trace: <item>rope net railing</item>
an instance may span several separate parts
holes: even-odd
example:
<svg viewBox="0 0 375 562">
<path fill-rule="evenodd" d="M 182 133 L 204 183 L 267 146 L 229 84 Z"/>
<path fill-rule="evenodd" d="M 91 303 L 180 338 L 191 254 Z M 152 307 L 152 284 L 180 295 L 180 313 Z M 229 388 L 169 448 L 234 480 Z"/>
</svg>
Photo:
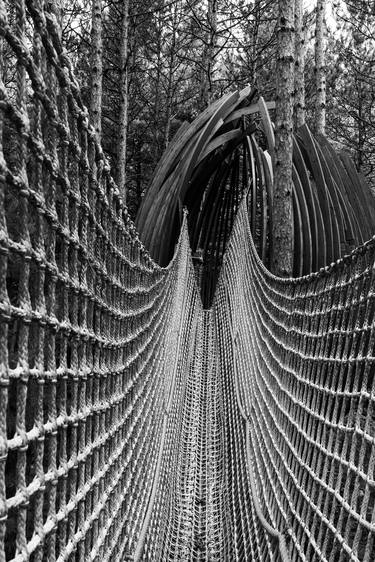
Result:
<svg viewBox="0 0 375 562">
<path fill-rule="evenodd" d="M 167 269 L 161 269 L 151 259 L 139 241 L 114 184 L 95 135 L 60 41 L 54 15 L 37 0 L 0 3 L 0 19 L 2 62 L 0 90 L 0 315 L 0 359 L 1 371 L 0 404 L 0 560 L 125 560 L 141 541 L 164 440 L 169 443 L 174 434 L 166 436 L 167 421 L 172 403 L 183 404 L 177 399 L 183 388 L 172 371 L 177 349 L 171 347 L 181 323 L 185 347 L 193 348 L 187 314 L 180 305 L 184 292 L 188 293 L 186 312 L 194 305 L 190 287 L 194 271 L 187 268 L 188 239 L 182 235 L 176 256 Z M 183 355 L 178 372 L 186 372 Z"/>
<path fill-rule="evenodd" d="M 219 340 L 221 381 L 225 415 L 228 425 L 224 456 L 227 460 L 224 489 L 234 500 L 229 536 L 237 537 L 235 559 L 272 560 L 277 555 L 283 560 L 373 560 L 375 556 L 375 489 L 374 470 L 375 464 L 374 325 L 375 247 L 373 240 L 343 260 L 305 278 L 290 280 L 275 279 L 262 265 L 253 245 L 246 209 L 242 205 L 226 257 L 214 305 Z M 264 519 L 271 529 L 254 525 L 254 534 L 248 531 L 250 522 L 254 519 L 254 504 L 245 497 L 250 488 L 255 492 L 258 521 Z"/>
<path fill-rule="evenodd" d="M 212 309 L 203 310 L 195 279 L 185 220 L 175 254 L 167 269 L 157 266 L 141 244 L 121 200 L 83 104 L 48 1 L 20 0 L 0 3 L 1 64 L 0 113 L 0 561 L 166 560 L 362 560 L 374 560 L 374 480 L 374 241 L 359 249 L 351 257 L 306 278 L 285 281 L 272 277 L 262 265 L 253 245 L 245 202 L 239 209 Z"/>
</svg>

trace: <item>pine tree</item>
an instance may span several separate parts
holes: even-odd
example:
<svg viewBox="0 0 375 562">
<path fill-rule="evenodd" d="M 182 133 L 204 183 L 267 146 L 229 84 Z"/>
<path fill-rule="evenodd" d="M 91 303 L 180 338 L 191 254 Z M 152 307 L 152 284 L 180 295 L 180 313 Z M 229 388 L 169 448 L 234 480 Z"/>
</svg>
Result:
<svg viewBox="0 0 375 562">
<path fill-rule="evenodd" d="M 294 0 L 279 0 L 279 6 L 277 36 L 276 91 L 275 153 L 274 191 L 273 210 L 273 230 L 271 256 L 271 266 L 274 273 L 279 276 L 291 276 L 293 269 L 293 226 L 292 203 L 292 164 L 293 130 L 294 56 Z"/>
<path fill-rule="evenodd" d="M 123 0 L 122 5 L 121 37 L 120 42 L 120 85 L 119 89 L 121 98 L 120 105 L 119 131 L 118 136 L 118 174 L 117 181 L 119 189 L 125 203 L 127 191 L 126 184 L 127 139 L 128 119 L 128 42 L 129 20 L 129 0 Z"/>
<path fill-rule="evenodd" d="M 203 69 L 199 105 L 200 109 L 204 109 L 211 102 L 213 91 L 213 80 L 215 59 L 217 44 L 218 20 L 217 22 L 218 0 L 208 0 L 207 7 L 206 25 L 207 27 L 207 37 L 205 41 L 205 46 L 203 54 Z"/>
<path fill-rule="evenodd" d="M 235 77 L 235 84 L 242 87 L 249 83 L 255 86 L 265 99 L 275 99 L 275 72 L 277 45 L 276 37 L 277 5 L 273 0 L 256 0 L 251 4 L 244 3 L 239 9 L 239 13 L 233 29 L 237 30 L 235 47 L 233 55 L 233 65 L 230 69 L 231 75 Z"/>
<path fill-rule="evenodd" d="M 297 129 L 305 123 L 305 84 L 304 80 L 305 62 L 305 29 L 303 13 L 303 4 L 302 0 L 295 0 L 295 30 L 296 34 L 295 41 L 295 124 Z"/>
<path fill-rule="evenodd" d="M 375 9 L 375 3 L 359 0 L 355 3 L 349 2 L 337 7 L 336 16 L 339 29 L 335 37 L 330 39 L 328 54 L 330 58 L 329 71 L 327 78 L 328 90 L 327 135 L 337 142 L 339 148 L 343 148 L 351 154 L 360 172 L 366 176 L 371 186 L 375 189 Z"/>
<path fill-rule="evenodd" d="M 326 20 L 325 16 L 326 8 L 326 0 L 317 0 L 316 17 L 315 48 L 315 62 L 316 84 L 316 97 L 315 120 L 315 128 L 317 134 L 325 134 L 326 114 L 326 80 L 325 57 L 326 35 Z"/>
<path fill-rule="evenodd" d="M 90 70 L 91 86 L 90 90 L 91 94 L 90 99 L 90 118 L 97 134 L 99 141 L 101 138 L 101 125 L 102 103 L 102 78 L 103 66 L 102 62 L 103 58 L 102 39 L 102 4 L 101 0 L 93 0 L 92 5 L 92 19 L 91 42 L 91 59 Z"/>
</svg>

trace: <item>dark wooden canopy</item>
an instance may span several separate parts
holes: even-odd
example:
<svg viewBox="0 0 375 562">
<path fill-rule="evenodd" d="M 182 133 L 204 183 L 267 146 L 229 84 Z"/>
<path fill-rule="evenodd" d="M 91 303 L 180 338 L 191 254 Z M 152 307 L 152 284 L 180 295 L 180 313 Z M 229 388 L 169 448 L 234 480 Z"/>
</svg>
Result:
<svg viewBox="0 0 375 562">
<path fill-rule="evenodd" d="M 182 221 L 183 207 L 188 208 L 190 239 L 201 287 L 203 302 L 208 306 L 213 296 L 224 252 L 230 235 L 240 200 L 246 193 L 252 232 L 259 254 L 266 265 L 269 266 L 269 249 L 272 242 L 272 214 L 274 147 L 274 133 L 269 111 L 273 110 L 275 104 L 266 102 L 248 87 L 241 91 L 228 94 L 208 107 L 193 123 L 182 126 L 164 154 L 155 172 L 154 178 L 143 199 L 136 222 L 141 239 L 155 260 L 165 266 L 172 257 Z M 314 137 L 306 125 L 296 132 L 294 140 L 293 175 L 294 190 L 293 197 L 295 243 L 294 248 L 294 276 L 301 276 L 334 261 L 371 237 L 375 229 L 375 201 L 363 177 L 358 174 L 348 154 L 338 154 L 325 137 Z"/>
</svg>

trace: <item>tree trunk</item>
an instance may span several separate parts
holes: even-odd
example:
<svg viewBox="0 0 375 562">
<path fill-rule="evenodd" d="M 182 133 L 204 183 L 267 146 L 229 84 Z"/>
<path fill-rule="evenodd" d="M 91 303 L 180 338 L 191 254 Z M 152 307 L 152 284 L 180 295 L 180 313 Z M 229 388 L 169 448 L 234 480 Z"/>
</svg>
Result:
<svg viewBox="0 0 375 562">
<path fill-rule="evenodd" d="M 358 100 L 358 119 L 356 119 L 358 139 L 356 154 L 356 158 L 357 168 L 359 172 L 363 171 L 364 156 L 365 133 L 365 124 L 363 108 L 363 101 L 366 97 L 362 89 L 361 80 L 356 80 L 356 88 Z"/>
<path fill-rule="evenodd" d="M 304 80 L 305 58 L 305 28 L 303 14 L 303 4 L 302 0 L 295 0 L 295 82 L 295 124 L 297 129 L 305 123 L 305 84 Z"/>
<path fill-rule="evenodd" d="M 253 10 L 254 20 L 253 25 L 251 50 L 252 54 L 251 69 L 251 75 L 249 79 L 251 84 L 256 88 L 258 87 L 258 58 L 259 36 L 259 31 L 261 20 L 261 11 L 260 0 L 255 0 Z"/>
<path fill-rule="evenodd" d="M 160 133 L 161 125 L 161 105 L 162 94 L 161 90 L 164 60 L 162 55 L 163 41 L 162 35 L 165 23 L 164 13 L 165 7 L 165 2 L 162 0 L 159 5 L 159 8 L 156 15 L 155 29 L 156 35 L 155 47 L 156 55 L 156 64 L 155 62 L 156 73 L 153 99 L 154 103 L 153 116 L 153 155 L 154 165 L 156 166 L 161 156 L 163 150 L 162 141 Z"/>
<path fill-rule="evenodd" d="M 120 48 L 120 97 L 121 95 L 118 143 L 118 172 L 117 183 L 124 202 L 126 202 L 126 162 L 127 140 L 128 112 L 128 41 L 129 19 L 129 0 L 123 0 L 122 5 L 122 11 L 121 39 Z"/>
<path fill-rule="evenodd" d="M 326 113 L 326 82 L 325 59 L 325 51 L 326 29 L 325 20 L 326 0 L 317 0 L 315 45 L 315 62 L 316 84 L 316 133 L 325 135 Z"/>
<path fill-rule="evenodd" d="M 173 79 L 174 75 L 176 60 L 176 49 L 179 8 L 179 2 L 176 1 L 173 8 L 172 25 L 172 33 L 169 57 L 169 61 L 168 76 L 166 94 L 166 115 L 165 120 L 164 143 L 164 149 L 168 147 L 169 142 L 171 123 L 172 109 L 173 97 L 174 83 Z"/>
<path fill-rule="evenodd" d="M 91 62 L 90 66 L 91 74 L 91 80 L 90 115 L 91 121 L 95 129 L 98 139 L 101 140 L 101 126 L 102 104 L 102 78 L 103 74 L 102 57 L 103 53 L 102 44 L 102 4 L 101 0 L 94 0 L 92 6 L 92 18 L 91 41 Z"/>
<path fill-rule="evenodd" d="M 293 224 L 292 201 L 292 166 L 293 132 L 294 52 L 294 0 L 279 0 L 279 7 L 277 33 L 276 91 L 275 153 L 274 189 L 273 208 L 273 224 L 271 258 L 271 267 L 275 274 L 283 277 L 292 275 L 293 267 Z"/>
<path fill-rule="evenodd" d="M 213 89 L 212 85 L 214 61 L 215 57 L 215 51 L 217 43 L 217 6 L 218 0 L 208 0 L 207 17 L 208 26 L 209 30 L 208 34 L 207 43 L 204 50 L 203 61 L 203 74 L 201 86 L 200 99 L 199 105 L 201 110 L 208 106 L 212 99 Z"/>
</svg>

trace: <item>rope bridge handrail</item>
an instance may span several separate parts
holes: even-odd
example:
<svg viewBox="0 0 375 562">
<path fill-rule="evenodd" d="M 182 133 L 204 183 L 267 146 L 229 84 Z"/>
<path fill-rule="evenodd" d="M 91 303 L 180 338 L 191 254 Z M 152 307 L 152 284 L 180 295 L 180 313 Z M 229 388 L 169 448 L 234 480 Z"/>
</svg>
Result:
<svg viewBox="0 0 375 562">
<path fill-rule="evenodd" d="M 293 560 L 370 560 L 374 557 L 375 455 L 374 351 L 375 335 L 374 315 L 375 311 L 375 239 L 370 241 L 343 259 L 304 278 L 287 280 L 276 278 L 266 270 L 255 251 L 246 210 L 242 204 L 226 257 L 214 305 L 223 348 L 224 403 L 233 402 L 236 413 L 230 417 L 233 433 L 241 433 L 237 427 L 242 426 L 242 434 L 230 456 L 235 460 L 243 454 L 248 430 L 251 455 L 248 461 L 252 466 L 258 488 L 257 493 L 265 517 L 275 529 L 287 529 L 289 557 Z M 238 480 L 246 478 L 246 465 L 233 460 L 231 469 Z M 265 549 L 271 558 L 276 551 L 272 541 Z M 249 559 L 253 559 L 253 544 L 248 544 Z M 264 552 L 254 559 L 269 559 Z"/>
<path fill-rule="evenodd" d="M 168 373 L 168 339 L 180 258 L 176 258 L 165 271 L 153 263 L 137 237 L 120 199 L 87 116 L 58 35 L 53 16 L 36 1 L 16 2 L 13 10 L 2 1 L 0 7 L 3 58 L 0 115 L 1 126 L 0 186 L 1 264 L 0 284 L 1 336 L 1 521 L 0 560 L 123 559 L 134 550 L 144 521 L 158 454 Z"/>
<path fill-rule="evenodd" d="M 374 239 L 339 262 L 305 278 L 284 280 L 273 277 L 264 267 L 254 247 L 245 200 L 239 207 L 212 308 L 203 311 L 192 265 L 186 219 L 171 263 L 164 269 L 154 263 L 142 245 L 124 207 L 88 118 L 53 16 L 41 0 L 1 1 L 0 5 L 1 65 L 0 100 L 0 560 L 249 560 L 371 560 L 375 558 L 374 335 Z"/>
</svg>

